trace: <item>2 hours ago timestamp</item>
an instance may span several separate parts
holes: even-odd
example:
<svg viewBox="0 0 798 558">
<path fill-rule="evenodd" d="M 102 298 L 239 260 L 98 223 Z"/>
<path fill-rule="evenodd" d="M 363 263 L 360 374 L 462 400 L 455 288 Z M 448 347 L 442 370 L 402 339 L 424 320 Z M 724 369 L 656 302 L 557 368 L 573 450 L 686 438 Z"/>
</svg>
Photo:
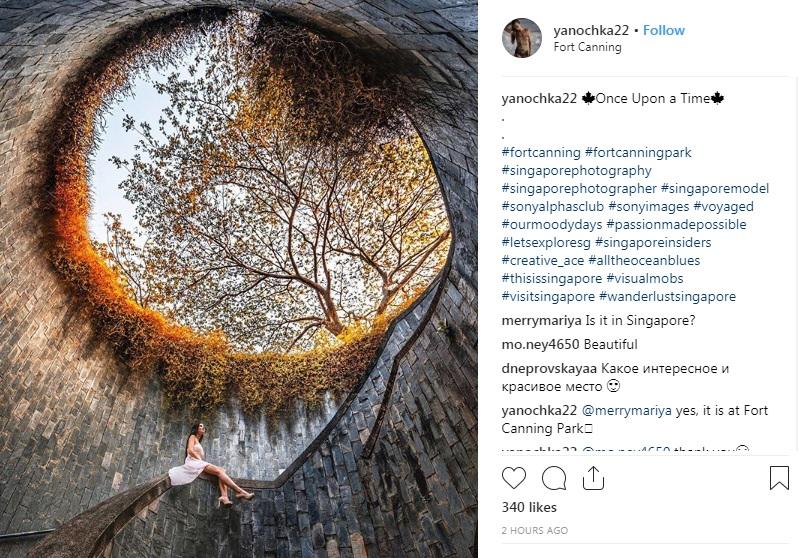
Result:
<svg viewBox="0 0 798 558">
<path fill-rule="evenodd" d="M 508 535 L 567 535 L 568 531 L 568 527 L 564 526 L 518 525 L 516 526 L 505 526 L 501 526 L 501 535 Z"/>
<path fill-rule="evenodd" d="M 561 525 L 502 525 L 500 528 L 501 535 L 526 535 L 549 536 L 566 535 L 569 527 Z M 500 503 L 502 513 L 553 513 L 557 511 L 557 504 L 542 504 L 536 501 L 504 501 Z"/>
</svg>

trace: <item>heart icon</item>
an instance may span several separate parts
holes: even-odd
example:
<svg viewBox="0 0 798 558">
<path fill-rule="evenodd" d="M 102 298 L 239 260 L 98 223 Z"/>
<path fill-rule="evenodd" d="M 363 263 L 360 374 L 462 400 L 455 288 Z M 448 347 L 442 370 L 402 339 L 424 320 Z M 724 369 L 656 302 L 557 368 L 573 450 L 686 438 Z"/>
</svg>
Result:
<svg viewBox="0 0 798 558">
<path fill-rule="evenodd" d="M 526 470 L 522 467 L 506 467 L 502 472 L 502 478 L 510 487 L 514 489 L 521 485 L 526 477 Z"/>
</svg>

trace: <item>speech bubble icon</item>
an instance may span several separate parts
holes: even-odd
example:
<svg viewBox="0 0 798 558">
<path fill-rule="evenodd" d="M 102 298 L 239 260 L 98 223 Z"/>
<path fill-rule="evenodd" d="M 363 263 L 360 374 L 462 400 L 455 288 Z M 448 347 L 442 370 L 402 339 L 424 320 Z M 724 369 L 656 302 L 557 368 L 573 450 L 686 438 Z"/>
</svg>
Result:
<svg viewBox="0 0 798 558">
<path fill-rule="evenodd" d="M 550 466 L 543 471 L 542 478 L 543 485 L 550 490 L 566 490 L 566 474 L 564 470 L 558 466 Z"/>
</svg>

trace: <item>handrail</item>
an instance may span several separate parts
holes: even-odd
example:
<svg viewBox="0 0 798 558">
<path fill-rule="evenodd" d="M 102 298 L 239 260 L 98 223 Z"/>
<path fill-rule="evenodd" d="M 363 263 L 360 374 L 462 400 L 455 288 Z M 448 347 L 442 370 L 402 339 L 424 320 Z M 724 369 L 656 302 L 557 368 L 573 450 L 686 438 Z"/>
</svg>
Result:
<svg viewBox="0 0 798 558">
<path fill-rule="evenodd" d="M 18 539 L 16 538 L 21 538 L 37 536 L 49 533 L 55 531 L 55 528 L 51 528 L 47 529 L 21 532 L 15 533 L 10 533 L 0 534 L 0 541 Z"/>
<path fill-rule="evenodd" d="M 430 321 L 435 312 L 439 301 L 446 287 L 446 281 L 449 275 L 454 247 L 453 242 L 450 247 L 446 265 L 441 272 L 438 283 L 428 310 L 423 316 L 415 330 L 394 357 L 391 369 L 382 398 L 378 413 L 372 426 L 371 431 L 362 451 L 361 457 L 368 460 L 372 455 L 381 431 L 382 427 L 392 396 L 401 361 L 413 346 Z"/>
<path fill-rule="evenodd" d="M 134 517 L 170 488 L 171 484 L 167 475 L 163 475 L 108 499 L 71 519 L 38 544 L 26 554 L 30 558 L 48 558 L 59 557 L 82 558 L 94 558 L 101 555 L 117 533 Z M 114 518 L 110 521 L 99 520 L 110 515 Z"/>
<path fill-rule="evenodd" d="M 392 360 L 396 363 L 405 352 L 405 348 L 413 344 L 434 313 L 436 304 L 440 297 L 442 287 L 445 283 L 450 269 L 453 251 L 450 246 L 450 251 L 446 264 L 424 292 L 407 308 L 392 321 L 384 336 L 380 347 L 376 352 L 366 371 L 351 390 L 334 415 L 320 432 L 296 458 L 273 480 L 248 480 L 235 481 L 245 488 L 268 489 L 281 487 L 303 464 L 311 454 L 315 452 L 348 411 L 368 379 L 372 374 L 397 326 L 431 295 L 432 299 L 428 308 L 415 330 L 403 344 L 402 348 Z M 375 417 L 375 421 L 373 426 L 377 424 L 379 418 Z"/>
</svg>

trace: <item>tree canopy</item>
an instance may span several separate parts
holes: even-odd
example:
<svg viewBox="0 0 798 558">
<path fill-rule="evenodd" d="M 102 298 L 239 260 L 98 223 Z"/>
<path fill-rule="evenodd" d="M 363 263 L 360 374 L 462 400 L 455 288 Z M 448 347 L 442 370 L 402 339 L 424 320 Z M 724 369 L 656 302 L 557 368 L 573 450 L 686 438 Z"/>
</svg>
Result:
<svg viewBox="0 0 798 558">
<path fill-rule="evenodd" d="M 156 88 L 171 101 L 156 122 L 138 121 L 128 114 L 124 127 L 140 136 L 133 158 L 113 160 L 128 173 L 120 187 L 134 206 L 142 237 L 124 229 L 118 216 L 107 215 L 107 239 L 95 239 L 95 247 L 116 272 L 132 299 L 200 332 L 222 331 L 239 350 L 294 350 L 327 344 L 351 327 L 366 327 L 395 310 L 427 285 L 443 264 L 451 235 L 438 183 L 424 145 L 407 118 L 393 107 L 372 107 L 378 119 L 362 118 L 375 98 L 372 84 L 357 64 L 345 65 L 346 48 L 310 32 L 272 24 L 266 28 L 240 17 L 208 30 L 190 51 L 187 72 L 174 71 Z M 326 73 L 350 72 L 344 81 Z M 286 51 L 293 57 L 286 67 Z"/>
</svg>

